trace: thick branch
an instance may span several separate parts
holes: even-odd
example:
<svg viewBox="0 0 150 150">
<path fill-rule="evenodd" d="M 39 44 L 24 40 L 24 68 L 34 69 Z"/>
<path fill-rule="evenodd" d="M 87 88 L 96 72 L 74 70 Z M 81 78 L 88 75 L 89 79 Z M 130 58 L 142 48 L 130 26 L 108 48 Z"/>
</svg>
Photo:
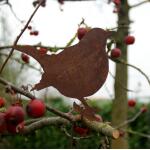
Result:
<svg viewBox="0 0 150 150">
<path fill-rule="evenodd" d="M 47 118 L 44 118 L 27 126 L 25 127 L 22 133 L 22 134 L 26 134 L 31 133 L 31 132 L 46 126 L 53 125 L 69 124 L 69 121 L 60 117 L 51 117 Z"/>
<path fill-rule="evenodd" d="M 22 133 L 23 134 L 27 134 L 33 131 L 44 127 L 44 126 L 55 125 L 68 125 L 70 122 L 66 119 L 59 117 L 50 117 L 46 118 L 42 118 L 42 119 L 32 123 L 32 124 L 29 125 L 25 127 Z M 119 137 L 119 131 L 113 128 L 109 125 L 106 123 L 94 121 L 90 121 L 86 119 L 83 120 L 83 121 L 87 127 L 88 127 L 93 130 L 101 133 L 105 135 L 113 138 L 116 139 Z M 74 120 L 78 121 L 79 118 L 75 116 L 75 119 Z"/>
<path fill-rule="evenodd" d="M 89 127 L 91 129 L 101 133 L 108 136 L 113 138 L 114 139 L 118 139 L 119 137 L 119 131 L 110 126 L 108 123 L 99 122 L 95 121 L 90 121 L 87 119 L 83 119 L 83 120 L 87 127 Z"/>
</svg>

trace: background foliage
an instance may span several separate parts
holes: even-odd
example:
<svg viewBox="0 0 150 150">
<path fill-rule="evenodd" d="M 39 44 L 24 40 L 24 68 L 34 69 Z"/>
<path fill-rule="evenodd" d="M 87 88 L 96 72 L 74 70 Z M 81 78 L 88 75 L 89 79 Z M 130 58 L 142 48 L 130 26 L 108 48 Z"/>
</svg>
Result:
<svg viewBox="0 0 150 150">
<path fill-rule="evenodd" d="M 62 132 L 59 126 L 49 126 L 38 130 L 26 136 L 16 135 L 10 135 L 6 137 L 2 137 L 0 143 L 0 148 L 42 148 L 69 148 L 71 147 L 71 143 L 69 138 Z M 129 129 L 131 129 L 134 131 L 147 134 L 150 134 L 149 128 L 150 126 L 150 121 L 149 123 L 150 117 L 150 105 L 148 105 L 148 111 L 140 116 L 140 117 L 129 125 Z M 107 100 L 103 101 L 104 100 L 101 100 L 97 101 L 92 101 L 89 103 L 100 110 L 100 114 L 105 120 L 103 121 L 111 121 L 111 115 L 112 101 Z M 74 148 L 83 148 L 94 149 L 99 148 L 100 138 L 101 140 L 102 135 L 97 135 L 97 133 L 92 133 L 92 138 L 86 139 L 82 139 L 77 141 Z M 150 139 L 136 135 L 137 134 L 129 134 L 129 138 L 128 140 L 130 148 L 145 148 L 145 149 L 150 147 Z M 57 98 L 50 100 L 50 105 L 54 106 L 56 108 L 65 112 L 66 112 L 70 109 L 66 105 L 61 98 Z M 138 102 L 134 108 L 129 108 L 128 113 L 129 118 L 132 118 L 139 110 L 142 105 L 142 103 Z M 47 116 L 53 115 L 48 112 Z M 67 128 L 70 129 L 70 127 Z"/>
</svg>

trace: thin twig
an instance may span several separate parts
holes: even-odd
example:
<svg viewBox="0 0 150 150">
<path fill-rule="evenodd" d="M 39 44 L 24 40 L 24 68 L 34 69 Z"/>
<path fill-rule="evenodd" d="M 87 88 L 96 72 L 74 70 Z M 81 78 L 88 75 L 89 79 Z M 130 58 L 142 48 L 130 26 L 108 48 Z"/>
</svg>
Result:
<svg viewBox="0 0 150 150">
<path fill-rule="evenodd" d="M 116 129 L 117 129 L 126 125 L 130 123 L 135 121 L 142 113 L 142 111 L 139 111 L 135 116 L 130 119 L 127 120 L 116 127 Z"/>
<path fill-rule="evenodd" d="M 42 0 L 41 0 L 37 7 L 32 14 L 27 22 L 24 27 L 21 31 L 20 34 L 19 34 L 14 42 L 13 46 L 16 46 L 19 40 L 24 32 L 28 26 L 33 17 L 42 3 L 44 1 Z M 14 51 L 14 48 L 12 48 L 10 53 L 9 54 L 9 55 L 3 64 L 0 70 L 0 74 L 1 74 L 10 57 L 11 57 Z"/>
<path fill-rule="evenodd" d="M 147 0 L 140 2 L 131 6 L 130 7 L 130 8 L 134 8 L 142 5 L 148 2 L 150 2 L 150 0 Z"/>
<path fill-rule="evenodd" d="M 12 13 L 17 20 L 21 23 L 22 23 L 24 22 L 20 19 L 18 17 L 14 11 L 11 3 L 7 0 L 5 4 L 7 4 L 9 7 Z"/>
<path fill-rule="evenodd" d="M 9 58 L 11 59 L 21 64 L 21 65 L 25 65 L 41 73 L 42 75 L 43 72 L 39 69 L 34 66 L 29 64 L 30 63 L 24 63 L 19 59 L 12 57 L 13 58 Z M 0 53 L 0 55 L 7 57 L 8 57 L 8 54 Z"/>
<path fill-rule="evenodd" d="M 63 132 L 64 132 L 67 137 L 72 138 L 74 139 L 72 140 L 78 140 L 91 138 L 92 136 L 79 137 L 73 137 L 75 136 L 71 137 L 73 136 L 69 134 L 65 127 L 63 127 L 61 128 Z"/>
<path fill-rule="evenodd" d="M 150 86 L 150 80 L 148 76 L 139 68 L 133 65 L 128 63 L 123 60 L 117 59 L 113 59 L 110 57 L 109 57 L 111 60 L 117 63 L 118 63 L 129 66 L 135 69 L 141 73 L 147 80 Z"/>
<path fill-rule="evenodd" d="M 138 132 L 134 131 L 130 129 L 128 130 L 129 129 L 125 130 L 123 130 L 129 133 L 137 135 L 142 137 L 149 138 L 150 140 L 150 135 Z"/>
<path fill-rule="evenodd" d="M 50 52 L 56 52 L 61 49 L 65 49 L 67 47 L 63 46 L 65 47 L 60 47 L 56 46 L 58 47 L 54 46 L 53 47 L 51 46 L 46 46 L 37 44 L 35 45 L 28 45 L 36 48 L 40 48 L 40 47 L 48 49 Z M 0 50 L 11 48 L 15 45 L 8 45 L 6 46 L 0 46 Z M 19 45 L 21 44 L 18 45 L 18 44 L 15 46 L 26 46 L 24 45 Z"/>
<path fill-rule="evenodd" d="M 129 92 L 136 92 L 134 91 L 129 89 L 122 85 L 121 81 L 118 81 L 119 85 L 124 89 Z M 110 73 L 111 77 L 115 79 L 115 77 L 109 70 L 109 75 Z"/>
</svg>

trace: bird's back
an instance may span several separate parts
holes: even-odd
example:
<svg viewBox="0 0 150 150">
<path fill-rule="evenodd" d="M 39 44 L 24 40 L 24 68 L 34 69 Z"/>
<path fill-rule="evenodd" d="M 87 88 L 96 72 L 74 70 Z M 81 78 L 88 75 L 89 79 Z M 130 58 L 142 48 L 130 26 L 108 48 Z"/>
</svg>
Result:
<svg viewBox="0 0 150 150">
<path fill-rule="evenodd" d="M 58 75 L 56 75 L 55 82 L 53 86 L 57 88 L 64 96 L 75 98 L 86 97 L 95 93 L 102 85 L 106 79 L 108 72 L 108 60 L 107 55 L 105 51 L 105 47 L 96 44 L 92 44 L 89 42 L 85 44 L 81 43 L 80 43 L 74 46 L 67 48 L 59 54 L 57 56 L 57 62 L 59 61 L 59 63 L 57 63 L 57 69 L 58 67 L 59 71 Z"/>
</svg>

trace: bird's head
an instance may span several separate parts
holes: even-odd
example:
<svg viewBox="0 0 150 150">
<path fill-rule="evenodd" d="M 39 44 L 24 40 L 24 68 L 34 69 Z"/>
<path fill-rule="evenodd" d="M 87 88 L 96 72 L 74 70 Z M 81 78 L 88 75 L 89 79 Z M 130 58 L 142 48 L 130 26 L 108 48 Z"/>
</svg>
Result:
<svg viewBox="0 0 150 150">
<path fill-rule="evenodd" d="M 88 33 L 87 32 L 84 38 L 82 39 L 86 41 L 88 41 L 86 40 L 96 43 L 94 42 L 99 43 L 103 44 L 101 43 L 105 44 L 108 38 L 110 38 L 114 35 L 115 31 L 103 30 L 105 29 L 99 28 L 95 28 L 91 29 Z"/>
</svg>

